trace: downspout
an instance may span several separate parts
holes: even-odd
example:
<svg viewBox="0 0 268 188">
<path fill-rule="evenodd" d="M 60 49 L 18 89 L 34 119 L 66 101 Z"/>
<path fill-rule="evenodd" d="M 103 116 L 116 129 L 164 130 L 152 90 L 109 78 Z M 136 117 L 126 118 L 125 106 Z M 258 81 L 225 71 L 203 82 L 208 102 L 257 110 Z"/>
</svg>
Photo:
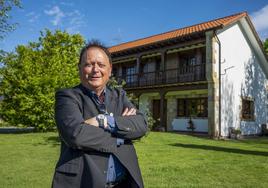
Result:
<svg viewBox="0 0 268 188">
<path fill-rule="evenodd" d="M 219 115 L 219 137 L 221 137 L 221 43 L 215 31 L 214 30 L 214 34 L 218 44 L 219 48 L 219 54 L 218 59 L 219 65 L 218 70 L 219 68 L 219 113 L 218 111 Z"/>
</svg>

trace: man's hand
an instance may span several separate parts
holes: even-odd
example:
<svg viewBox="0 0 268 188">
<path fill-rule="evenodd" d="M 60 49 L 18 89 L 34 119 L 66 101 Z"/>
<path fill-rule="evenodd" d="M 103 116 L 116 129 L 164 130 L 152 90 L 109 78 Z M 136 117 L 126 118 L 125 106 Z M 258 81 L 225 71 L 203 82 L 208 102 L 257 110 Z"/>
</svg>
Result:
<svg viewBox="0 0 268 188">
<path fill-rule="evenodd" d="M 125 108 L 122 114 L 122 116 L 125 116 L 136 115 L 136 109 L 134 108 Z"/>
<path fill-rule="evenodd" d="M 87 124 L 89 125 L 92 125 L 98 127 L 99 125 L 98 121 L 97 121 L 96 117 L 95 117 L 88 119 L 83 122 Z"/>
<path fill-rule="evenodd" d="M 99 127 L 99 123 L 97 119 L 97 116 L 94 117 L 86 120 L 83 122 L 89 125 L 96 126 L 94 127 Z M 107 118 L 105 118 L 104 121 L 104 128 L 108 128 Z"/>
</svg>

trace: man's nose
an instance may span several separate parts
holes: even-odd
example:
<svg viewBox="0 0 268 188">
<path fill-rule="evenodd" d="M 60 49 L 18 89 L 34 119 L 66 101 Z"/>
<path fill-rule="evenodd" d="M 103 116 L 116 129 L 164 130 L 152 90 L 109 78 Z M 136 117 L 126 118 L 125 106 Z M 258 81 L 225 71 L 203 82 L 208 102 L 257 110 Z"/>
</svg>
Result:
<svg viewBox="0 0 268 188">
<path fill-rule="evenodd" d="M 93 67 L 93 72 L 99 72 L 99 66 L 95 64 Z"/>
</svg>

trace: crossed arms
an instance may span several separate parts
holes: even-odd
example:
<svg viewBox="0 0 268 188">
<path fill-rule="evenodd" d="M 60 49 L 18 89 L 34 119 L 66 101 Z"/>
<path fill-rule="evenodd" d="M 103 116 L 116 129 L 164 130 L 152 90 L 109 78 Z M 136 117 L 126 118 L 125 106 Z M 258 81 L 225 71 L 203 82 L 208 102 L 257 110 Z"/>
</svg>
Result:
<svg viewBox="0 0 268 188">
<path fill-rule="evenodd" d="M 82 101 L 77 97 L 71 89 L 67 89 L 65 90 L 61 90 L 56 93 L 55 116 L 56 123 L 61 137 L 65 144 L 70 147 L 74 149 L 87 150 L 94 150 L 102 152 L 107 152 L 111 153 L 116 151 L 117 147 L 117 138 L 121 138 L 125 140 L 132 140 L 137 139 L 145 135 L 147 131 L 147 124 L 145 119 L 142 113 L 138 112 L 131 103 L 130 103 L 125 95 L 121 95 L 123 103 L 124 109 L 121 116 L 116 116 L 114 117 L 117 127 L 117 132 L 112 133 L 104 129 L 99 127 L 95 117 L 85 120 L 82 113 L 83 107 Z"/>
</svg>

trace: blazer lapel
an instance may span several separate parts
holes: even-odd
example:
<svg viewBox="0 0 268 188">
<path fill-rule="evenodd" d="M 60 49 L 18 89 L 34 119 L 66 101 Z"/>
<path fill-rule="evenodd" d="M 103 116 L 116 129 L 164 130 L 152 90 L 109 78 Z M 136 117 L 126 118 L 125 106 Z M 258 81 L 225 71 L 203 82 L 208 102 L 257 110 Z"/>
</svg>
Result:
<svg viewBox="0 0 268 188">
<path fill-rule="evenodd" d="M 88 116 L 93 117 L 97 115 L 98 114 L 99 114 L 98 110 L 95 103 L 93 101 L 89 95 L 88 91 L 81 85 L 83 84 L 80 84 L 79 87 L 81 90 L 83 94 L 83 96 L 82 100 L 84 100 L 82 104 L 83 104 L 83 114 L 84 118 L 88 118 Z"/>
<path fill-rule="evenodd" d="M 109 114 L 112 113 L 115 115 L 114 113 L 116 112 L 116 104 L 118 104 L 117 101 L 118 100 L 113 94 L 110 88 L 107 88 L 106 91 L 105 96 L 106 94 L 105 99 L 105 103 L 107 111 Z"/>
</svg>

